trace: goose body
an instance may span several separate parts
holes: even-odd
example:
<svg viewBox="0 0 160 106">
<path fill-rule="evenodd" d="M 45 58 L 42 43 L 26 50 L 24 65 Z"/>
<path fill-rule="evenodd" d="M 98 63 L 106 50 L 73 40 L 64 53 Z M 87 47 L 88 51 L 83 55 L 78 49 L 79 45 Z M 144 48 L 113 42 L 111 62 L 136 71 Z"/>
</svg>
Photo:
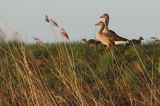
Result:
<svg viewBox="0 0 160 106">
<path fill-rule="evenodd" d="M 125 38 L 121 37 L 114 32 L 115 31 L 109 30 L 107 31 L 105 32 L 107 32 L 107 36 L 109 36 L 113 41 L 114 39 L 115 45 L 117 45 L 125 44 L 129 43 L 129 40 Z"/>
<path fill-rule="evenodd" d="M 83 41 L 82 42 L 90 46 L 95 46 L 99 44 L 101 42 L 93 39 L 86 40 L 85 38 L 81 40 Z"/>
<path fill-rule="evenodd" d="M 114 39 L 115 45 L 125 44 L 129 43 L 129 40 L 125 38 L 121 37 L 113 31 L 111 30 L 109 30 L 108 26 L 109 22 L 109 18 L 110 18 L 108 14 L 103 14 L 105 15 L 100 16 L 100 18 L 104 18 L 105 19 L 104 23 L 105 21 L 105 27 L 103 31 L 103 33 L 107 33 L 107 37 L 108 35 L 113 41 Z"/>
<path fill-rule="evenodd" d="M 108 47 L 106 48 L 109 48 L 115 44 L 111 37 L 107 36 L 110 35 L 108 33 L 104 33 L 103 31 L 105 27 L 105 26 L 104 22 L 100 21 L 100 22 L 95 25 L 97 26 L 101 26 L 100 30 L 98 32 L 97 30 L 96 36 L 99 41 L 106 46 Z"/>
<path fill-rule="evenodd" d="M 144 40 L 143 37 L 139 37 L 139 39 L 132 39 L 130 42 L 130 43 L 135 44 L 141 44 L 141 41 Z"/>
</svg>

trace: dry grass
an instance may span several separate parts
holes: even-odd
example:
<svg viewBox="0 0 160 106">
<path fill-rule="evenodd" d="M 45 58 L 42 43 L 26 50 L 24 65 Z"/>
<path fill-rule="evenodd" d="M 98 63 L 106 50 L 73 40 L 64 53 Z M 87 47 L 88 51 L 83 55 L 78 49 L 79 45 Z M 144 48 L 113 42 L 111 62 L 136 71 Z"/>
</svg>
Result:
<svg viewBox="0 0 160 106">
<path fill-rule="evenodd" d="M 115 106 L 118 105 L 122 106 L 135 105 L 145 105 L 156 106 L 160 105 L 160 47 L 159 49 L 160 43 L 149 43 L 139 46 L 133 45 L 118 47 L 112 50 L 106 52 L 105 48 L 101 44 L 95 47 L 91 47 L 84 44 L 78 42 L 62 43 L 53 43 L 47 44 L 43 43 L 43 46 L 39 45 L 41 44 L 38 38 L 34 40 L 36 40 L 36 44 L 25 44 L 19 39 L 15 41 L 6 42 L 0 44 L 0 105 L 4 106 L 7 105 L 11 105 L 15 106 L 20 105 L 25 105 L 29 106 L 36 105 L 53 106 L 60 105 L 83 105 L 81 106 L 87 105 L 91 106 L 98 105 L 96 106 L 111 105 Z M 57 27 L 59 27 L 58 23 L 50 19 L 46 16 L 46 21 Z M 60 32 L 67 32 L 64 30 L 60 30 Z"/>
<path fill-rule="evenodd" d="M 159 44 L 147 44 L 142 46 L 126 47 L 118 47 L 114 52 L 114 56 L 109 52 L 105 51 L 102 45 L 95 47 L 89 47 L 80 43 L 65 43 L 47 44 L 43 47 L 39 48 L 39 46 L 33 44 L 31 45 L 26 45 L 21 42 L 9 42 L 7 43 L 1 44 L 0 49 L 0 91 L 0 105 L 44 105 L 48 106 L 53 105 L 156 105 L 160 105 L 160 63 L 160 54 L 159 56 L 160 49 L 158 48 Z"/>
</svg>

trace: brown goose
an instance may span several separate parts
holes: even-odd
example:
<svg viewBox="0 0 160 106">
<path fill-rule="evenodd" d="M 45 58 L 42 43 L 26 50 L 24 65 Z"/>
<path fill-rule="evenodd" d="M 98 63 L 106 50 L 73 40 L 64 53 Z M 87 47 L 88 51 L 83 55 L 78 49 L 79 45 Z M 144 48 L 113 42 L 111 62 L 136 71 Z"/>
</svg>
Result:
<svg viewBox="0 0 160 106">
<path fill-rule="evenodd" d="M 160 41 L 160 39 L 156 37 L 151 37 L 151 40 L 152 38 L 155 43 L 159 43 Z"/>
<path fill-rule="evenodd" d="M 133 44 L 139 44 L 140 45 L 142 40 L 144 40 L 143 37 L 139 37 L 138 41 L 137 39 L 134 39 L 130 40 L 130 43 Z"/>
<path fill-rule="evenodd" d="M 103 31 L 105 27 L 105 25 L 103 21 L 101 21 L 95 24 L 97 26 L 101 26 L 101 27 L 99 31 L 97 31 L 96 36 L 99 41 L 106 46 L 108 47 L 106 48 L 109 48 L 115 44 L 113 40 L 108 36 L 108 33 L 104 33 Z"/>
<path fill-rule="evenodd" d="M 35 41 L 37 46 L 38 45 L 40 47 L 44 47 L 45 45 L 45 43 L 41 40 L 39 38 L 33 37 L 32 37 Z"/>
<path fill-rule="evenodd" d="M 111 30 L 109 30 L 108 26 L 110 17 L 109 16 L 107 13 L 101 16 L 100 17 L 100 18 L 104 18 L 105 19 L 104 23 L 105 21 L 105 27 L 103 31 L 104 33 L 108 33 L 108 36 L 112 38 L 115 42 L 115 45 L 124 44 L 129 43 L 129 40 L 125 38 L 121 37 L 113 31 Z"/>
<path fill-rule="evenodd" d="M 92 39 L 87 40 L 84 38 L 80 40 L 83 42 L 81 43 L 84 43 L 90 46 L 95 46 L 101 43 L 99 42 L 101 41 L 99 41 Z"/>
</svg>

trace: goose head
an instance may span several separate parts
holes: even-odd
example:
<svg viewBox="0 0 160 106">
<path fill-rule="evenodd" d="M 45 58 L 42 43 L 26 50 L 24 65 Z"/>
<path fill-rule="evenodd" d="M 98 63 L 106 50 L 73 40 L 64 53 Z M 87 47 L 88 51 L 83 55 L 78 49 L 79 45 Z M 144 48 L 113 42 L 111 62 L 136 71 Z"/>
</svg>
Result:
<svg viewBox="0 0 160 106">
<path fill-rule="evenodd" d="M 99 22 L 94 25 L 97 26 L 103 26 L 104 24 L 104 22 L 102 21 Z"/>
<path fill-rule="evenodd" d="M 80 40 L 83 42 L 85 42 L 88 41 L 84 38 Z"/>
<path fill-rule="evenodd" d="M 140 37 L 139 40 L 144 40 L 143 37 Z"/>
<path fill-rule="evenodd" d="M 109 19 L 109 15 L 106 13 L 102 15 L 101 14 L 100 18 Z"/>
</svg>

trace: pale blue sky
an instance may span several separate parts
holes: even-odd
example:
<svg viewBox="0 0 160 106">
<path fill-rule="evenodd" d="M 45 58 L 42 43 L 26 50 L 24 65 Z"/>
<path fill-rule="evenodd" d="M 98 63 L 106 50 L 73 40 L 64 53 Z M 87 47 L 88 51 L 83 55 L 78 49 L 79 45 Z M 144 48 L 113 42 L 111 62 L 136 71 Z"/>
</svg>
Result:
<svg viewBox="0 0 160 106">
<path fill-rule="evenodd" d="M 110 15 L 110 20 L 109 27 L 120 35 L 129 39 L 133 38 L 137 38 L 142 35 L 146 39 L 152 36 L 160 37 L 160 0 L 1 0 L 0 7 L 0 27 L 5 28 L 3 19 L 5 19 L 9 25 L 13 29 L 20 33 L 21 37 L 27 41 L 32 41 L 32 37 L 38 37 L 46 41 L 51 41 L 53 37 L 52 36 L 52 30 L 50 26 L 44 20 L 45 14 L 59 22 L 60 25 L 63 26 L 70 35 L 70 40 L 78 40 L 84 37 L 89 38 L 95 38 L 95 28 L 94 24 L 101 19 L 97 18 L 102 14 L 106 12 Z"/>
</svg>

